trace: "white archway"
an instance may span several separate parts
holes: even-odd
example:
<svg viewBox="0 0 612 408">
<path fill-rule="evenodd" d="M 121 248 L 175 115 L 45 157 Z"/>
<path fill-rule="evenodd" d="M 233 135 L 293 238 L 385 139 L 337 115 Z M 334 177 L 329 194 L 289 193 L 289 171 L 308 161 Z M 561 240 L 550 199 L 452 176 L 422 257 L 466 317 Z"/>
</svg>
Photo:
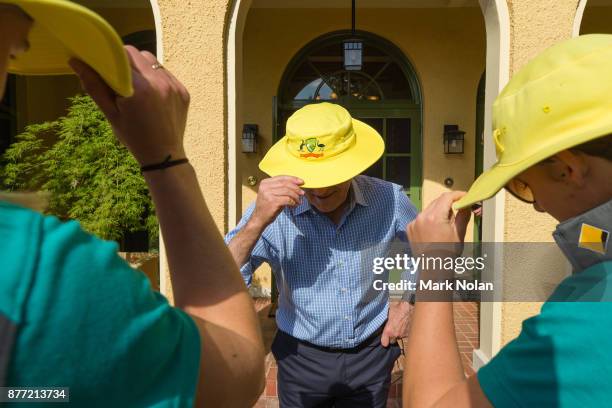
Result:
<svg viewBox="0 0 612 408">
<path fill-rule="evenodd" d="M 228 193 L 227 224 L 231 229 L 240 218 L 241 186 L 237 171 L 239 128 L 242 119 L 240 90 L 242 86 L 242 40 L 246 19 L 252 0 L 233 0 L 231 6 L 225 37 L 226 44 L 227 128 L 228 149 L 227 153 L 228 167 L 227 165 Z M 484 155 L 484 169 L 490 167 L 496 160 L 495 147 L 490 134 L 492 127 L 492 115 L 491 108 L 494 100 L 509 79 L 510 31 L 510 20 L 506 0 L 479 0 L 479 4 L 485 20 L 486 32 L 486 79 L 484 125 L 485 132 Z M 486 363 L 501 347 L 501 303 L 481 303 L 480 330 L 480 348 L 474 351 L 473 362 L 475 370 Z M 483 214 L 483 242 L 503 242 L 504 226 L 504 194 L 502 191 L 494 198 L 485 202 Z M 496 253 L 488 259 L 493 265 L 488 269 L 496 272 L 495 278 L 497 287 L 501 288 L 501 276 L 503 269 L 503 253 Z"/>
<path fill-rule="evenodd" d="M 484 124 L 485 133 L 484 142 L 484 169 L 491 167 L 496 161 L 495 146 L 491 135 L 492 127 L 492 107 L 494 100 L 509 80 L 510 58 L 510 20 L 506 0 L 478 0 L 485 20 L 487 38 L 485 103 Z M 502 311 L 500 302 L 483 302 L 480 307 L 480 346 L 473 354 L 473 366 L 476 371 L 501 349 L 501 317 Z M 483 207 L 483 242 L 503 242 L 504 238 L 505 203 L 503 190 L 493 198 L 484 202 Z M 500 245 L 496 245 L 495 252 L 488 258 L 489 266 L 486 270 L 495 275 L 486 279 L 493 281 L 496 288 L 502 289 L 503 257 Z"/>
<path fill-rule="evenodd" d="M 574 19 L 573 27 L 572 32 L 572 37 L 576 37 L 580 35 L 580 30 L 583 17 L 587 2 L 587 0 L 579 0 L 579 1 Z"/>
<path fill-rule="evenodd" d="M 160 8 L 157 0 L 150 0 L 150 3 L 154 19 L 156 40 L 156 44 L 157 58 L 160 63 L 164 63 L 163 44 L 163 35 L 161 15 Z"/>
<path fill-rule="evenodd" d="M 247 15 L 253 0 L 234 0 L 232 4 L 230 18 L 227 30 L 225 34 L 226 47 L 227 97 L 227 132 L 228 148 L 227 155 L 228 165 L 227 170 L 228 190 L 227 205 L 227 224 L 230 228 L 236 225 L 240 216 L 241 186 L 237 169 L 237 143 L 239 132 L 238 126 L 241 121 L 241 111 L 242 103 L 239 90 L 242 86 L 242 39 Z"/>
</svg>

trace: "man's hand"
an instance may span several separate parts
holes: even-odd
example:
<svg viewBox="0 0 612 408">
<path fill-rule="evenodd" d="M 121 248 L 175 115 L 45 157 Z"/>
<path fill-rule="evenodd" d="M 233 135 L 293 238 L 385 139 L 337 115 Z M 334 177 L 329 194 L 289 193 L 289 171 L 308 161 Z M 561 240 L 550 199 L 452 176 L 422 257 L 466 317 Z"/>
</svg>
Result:
<svg viewBox="0 0 612 408">
<path fill-rule="evenodd" d="M 258 192 L 254 212 L 249 222 L 264 228 L 271 223 L 275 219 L 285 206 L 295 207 L 301 203 L 304 192 L 299 186 L 305 183 L 301 179 L 290 176 L 278 176 L 262 180 Z"/>
<path fill-rule="evenodd" d="M 413 310 L 413 306 L 407 302 L 403 301 L 389 305 L 388 320 L 384 327 L 381 339 L 381 343 L 383 347 L 387 347 L 391 344 L 395 343 L 397 338 L 407 337 Z"/>
<path fill-rule="evenodd" d="M 439 250 L 451 252 L 458 255 L 462 252 L 465 235 L 467 227 L 471 214 L 469 208 L 460 210 L 455 214 L 452 209 L 452 204 L 465 195 L 465 192 L 455 191 L 445 193 L 436 199 L 407 226 L 407 233 L 413 254 L 421 255 L 431 251 L 435 251 Z M 434 245 L 437 243 L 451 245 Z"/>
<path fill-rule="evenodd" d="M 131 63 L 134 93 L 131 97 L 120 97 L 110 88 L 92 68 L 78 60 L 72 59 L 69 63 L 79 77 L 83 87 L 100 108 L 110 122 L 117 137 L 131 152 L 142 166 L 158 163 L 162 161 L 169 155 L 174 159 L 185 158 L 183 140 L 189 103 L 189 95 L 185 87 L 168 71 L 163 68 L 154 69 L 153 65 L 158 63 L 154 55 L 146 51 L 140 51 L 130 45 L 125 48 Z"/>
</svg>

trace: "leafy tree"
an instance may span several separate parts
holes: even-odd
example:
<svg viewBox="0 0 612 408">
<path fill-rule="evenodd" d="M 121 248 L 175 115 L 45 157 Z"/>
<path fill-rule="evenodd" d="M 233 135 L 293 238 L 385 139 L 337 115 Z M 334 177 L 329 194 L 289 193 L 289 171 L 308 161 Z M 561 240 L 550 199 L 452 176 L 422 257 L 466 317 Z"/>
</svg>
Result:
<svg viewBox="0 0 612 408">
<path fill-rule="evenodd" d="M 108 122 L 92 100 L 86 96 L 74 96 L 67 115 L 52 122 L 30 125 L 5 152 L 0 161 L 0 188 L 6 190 L 42 190 L 50 193 L 50 200 L 47 212 L 63 219 L 78 219 L 84 229 L 106 240 L 119 240 L 128 232 L 147 230 L 152 248 L 157 246 L 158 226 L 152 202 L 138 164 L 128 151 L 116 139 Z M 55 140 L 51 146 L 46 140 Z"/>
</svg>

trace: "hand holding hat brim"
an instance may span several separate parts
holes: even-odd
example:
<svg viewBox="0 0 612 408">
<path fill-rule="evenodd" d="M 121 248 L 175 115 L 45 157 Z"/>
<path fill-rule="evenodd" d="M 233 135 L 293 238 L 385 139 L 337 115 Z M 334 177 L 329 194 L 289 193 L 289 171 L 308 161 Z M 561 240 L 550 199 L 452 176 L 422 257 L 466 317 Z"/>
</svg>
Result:
<svg viewBox="0 0 612 408">
<path fill-rule="evenodd" d="M 2 2 L 18 6 L 35 21 L 29 36 L 30 50 L 9 62 L 9 72 L 25 75 L 56 75 L 73 73 L 68 62 L 73 58 L 81 60 L 94 69 L 117 94 L 123 96 L 130 96 L 133 92 L 130 66 L 120 38 L 113 28 L 101 17 L 92 11 L 75 3 L 62 0 L 4 0 Z"/>
</svg>

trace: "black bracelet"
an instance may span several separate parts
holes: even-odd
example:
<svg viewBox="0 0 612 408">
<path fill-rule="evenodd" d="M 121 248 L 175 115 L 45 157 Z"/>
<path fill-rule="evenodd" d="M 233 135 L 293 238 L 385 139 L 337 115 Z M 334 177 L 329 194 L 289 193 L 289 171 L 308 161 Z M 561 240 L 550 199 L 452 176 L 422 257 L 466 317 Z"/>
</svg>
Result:
<svg viewBox="0 0 612 408">
<path fill-rule="evenodd" d="M 174 160 L 171 160 L 171 155 L 168 155 L 162 162 L 154 164 L 143 166 L 141 168 L 141 172 L 145 173 L 144 172 L 164 169 L 178 165 L 188 163 L 188 159 L 186 158 Z"/>
</svg>

